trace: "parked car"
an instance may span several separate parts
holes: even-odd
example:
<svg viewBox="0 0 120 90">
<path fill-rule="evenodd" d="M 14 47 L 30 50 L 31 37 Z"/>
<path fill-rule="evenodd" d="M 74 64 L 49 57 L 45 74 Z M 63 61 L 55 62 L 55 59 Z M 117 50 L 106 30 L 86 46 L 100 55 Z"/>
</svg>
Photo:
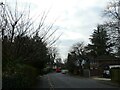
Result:
<svg viewBox="0 0 120 90">
<path fill-rule="evenodd" d="M 110 70 L 109 65 L 106 65 L 104 68 L 103 73 L 103 77 L 106 78 L 110 78 Z"/>
<path fill-rule="evenodd" d="M 66 69 L 60 71 L 62 72 L 60 73 L 64 74 L 68 73 L 68 70 L 64 70 Z"/>
<path fill-rule="evenodd" d="M 115 68 L 120 68 L 120 65 L 109 65 L 105 67 L 103 73 L 103 77 L 106 78 L 110 78 L 110 69 Z"/>
<path fill-rule="evenodd" d="M 103 73 L 103 77 L 106 78 L 110 78 L 110 70 L 104 70 Z"/>
</svg>

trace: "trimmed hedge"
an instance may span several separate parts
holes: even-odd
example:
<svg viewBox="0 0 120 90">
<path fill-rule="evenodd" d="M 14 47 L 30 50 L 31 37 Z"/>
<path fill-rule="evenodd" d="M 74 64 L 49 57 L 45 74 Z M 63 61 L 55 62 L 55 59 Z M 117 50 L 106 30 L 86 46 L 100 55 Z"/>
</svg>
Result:
<svg viewBox="0 0 120 90">
<path fill-rule="evenodd" d="M 116 81 L 120 83 L 120 68 L 112 68 L 111 71 L 111 79 L 112 81 Z"/>
<path fill-rule="evenodd" d="M 15 69 L 13 74 L 10 74 L 6 72 L 6 74 L 4 71 L 2 78 L 2 87 L 5 88 L 25 88 L 29 87 L 33 84 L 36 79 L 36 78 L 38 75 L 38 73 L 36 69 L 30 66 L 26 65 L 16 65 Z"/>
</svg>

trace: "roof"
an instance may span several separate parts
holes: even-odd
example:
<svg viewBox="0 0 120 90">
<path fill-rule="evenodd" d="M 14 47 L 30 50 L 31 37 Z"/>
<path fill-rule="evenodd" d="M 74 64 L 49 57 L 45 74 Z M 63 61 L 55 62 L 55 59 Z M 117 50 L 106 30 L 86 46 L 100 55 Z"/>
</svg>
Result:
<svg viewBox="0 0 120 90">
<path fill-rule="evenodd" d="M 110 68 L 120 67 L 120 65 L 109 65 Z"/>
<path fill-rule="evenodd" d="M 95 59 L 99 61 L 102 60 L 109 60 L 107 61 L 112 60 L 119 60 L 119 59 L 113 56 L 103 55 L 101 56 L 99 56 Z"/>
</svg>

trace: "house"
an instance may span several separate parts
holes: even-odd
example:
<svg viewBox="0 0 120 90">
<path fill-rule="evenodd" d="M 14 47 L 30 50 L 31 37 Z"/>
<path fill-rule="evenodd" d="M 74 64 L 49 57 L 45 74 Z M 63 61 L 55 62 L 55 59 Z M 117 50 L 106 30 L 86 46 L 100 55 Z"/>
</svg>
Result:
<svg viewBox="0 0 120 90">
<path fill-rule="evenodd" d="M 98 64 L 99 67 L 103 67 L 107 65 L 120 65 L 120 59 L 118 58 L 117 58 L 110 56 L 100 56 L 95 59 L 97 64 Z"/>
<path fill-rule="evenodd" d="M 118 58 L 116 58 L 112 56 L 107 56 L 103 55 L 101 56 L 100 56 L 94 59 L 90 60 L 90 66 L 91 76 L 100 75 L 102 74 L 104 67 L 108 66 L 109 65 L 120 65 L 120 59 Z"/>
</svg>

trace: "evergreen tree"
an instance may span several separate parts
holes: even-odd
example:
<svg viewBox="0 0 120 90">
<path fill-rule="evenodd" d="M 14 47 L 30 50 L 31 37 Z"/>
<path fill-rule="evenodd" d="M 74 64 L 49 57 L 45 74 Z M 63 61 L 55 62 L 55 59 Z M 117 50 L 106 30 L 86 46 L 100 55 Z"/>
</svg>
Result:
<svg viewBox="0 0 120 90">
<path fill-rule="evenodd" d="M 97 29 L 95 30 L 94 30 L 93 34 L 92 34 L 90 39 L 91 43 L 91 44 L 88 45 L 88 48 L 93 56 L 94 56 L 94 58 L 98 56 L 106 55 L 110 55 L 110 54 L 112 50 L 111 46 L 112 48 L 113 45 L 109 42 L 109 38 L 108 37 L 107 32 L 104 27 L 103 25 L 98 25 Z"/>
</svg>

